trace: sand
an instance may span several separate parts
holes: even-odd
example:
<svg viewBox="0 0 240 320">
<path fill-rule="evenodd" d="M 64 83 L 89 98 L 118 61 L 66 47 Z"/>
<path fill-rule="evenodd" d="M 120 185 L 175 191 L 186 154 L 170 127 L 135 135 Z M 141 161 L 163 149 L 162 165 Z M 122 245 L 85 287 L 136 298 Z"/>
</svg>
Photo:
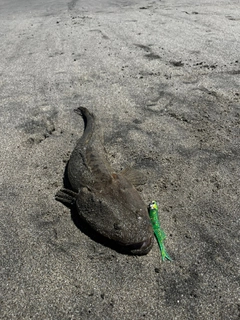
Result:
<svg viewBox="0 0 240 320">
<path fill-rule="evenodd" d="M 67 319 L 217 319 L 239 319 L 240 313 L 239 271 L 240 123 L 240 10 L 239 1 L 214 0 L 146 1 L 36 1 L 2 0 L 0 6 L 0 69 L 1 205 L 0 223 L 1 235 L 1 319 Z M 156 240 L 150 254 L 143 256 L 123 255 L 96 241 L 71 218 L 70 210 L 54 200 L 55 193 L 62 186 L 64 169 L 70 154 L 83 130 L 83 122 L 72 110 L 80 105 L 89 108 L 101 121 L 105 138 L 105 146 L 110 162 L 116 171 L 128 166 L 138 169 L 147 176 L 147 183 L 138 189 L 147 205 L 153 198 L 159 202 L 161 222 L 167 236 L 165 244 L 173 262 L 162 262 Z"/>
</svg>

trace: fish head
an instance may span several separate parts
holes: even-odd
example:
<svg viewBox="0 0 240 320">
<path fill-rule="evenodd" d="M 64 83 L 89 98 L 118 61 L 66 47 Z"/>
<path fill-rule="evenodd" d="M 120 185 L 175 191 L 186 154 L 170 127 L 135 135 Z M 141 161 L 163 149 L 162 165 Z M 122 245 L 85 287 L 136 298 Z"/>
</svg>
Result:
<svg viewBox="0 0 240 320">
<path fill-rule="evenodd" d="M 92 189 L 85 187 L 80 190 L 76 203 L 79 215 L 94 231 L 111 241 L 124 252 L 131 254 L 141 255 L 146 254 L 151 250 L 153 243 L 153 232 L 147 208 L 136 189 L 123 177 L 117 175 L 110 184 Z"/>
<path fill-rule="evenodd" d="M 157 203 L 154 199 L 149 205 L 149 209 L 152 210 L 158 210 L 158 204 L 159 206 L 158 201 Z"/>
</svg>

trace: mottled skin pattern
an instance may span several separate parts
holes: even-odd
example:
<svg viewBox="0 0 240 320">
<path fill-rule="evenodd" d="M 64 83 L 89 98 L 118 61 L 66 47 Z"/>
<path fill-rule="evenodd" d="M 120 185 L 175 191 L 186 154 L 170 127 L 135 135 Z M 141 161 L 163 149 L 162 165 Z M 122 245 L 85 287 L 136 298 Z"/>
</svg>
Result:
<svg viewBox="0 0 240 320">
<path fill-rule="evenodd" d="M 113 172 L 106 158 L 106 154 L 101 141 L 100 129 L 94 115 L 85 108 L 81 107 L 74 111 L 83 117 L 85 124 L 85 129 L 83 134 L 72 153 L 67 168 L 67 174 L 71 189 L 61 189 L 56 195 L 56 199 L 61 202 L 76 205 L 77 211 L 81 218 L 95 231 L 102 236 L 112 241 L 129 253 L 139 255 L 148 253 L 152 247 L 153 241 L 153 233 L 146 205 L 141 198 L 139 194 L 129 180 L 132 177 L 130 173 L 127 179 L 124 174 Z"/>
</svg>

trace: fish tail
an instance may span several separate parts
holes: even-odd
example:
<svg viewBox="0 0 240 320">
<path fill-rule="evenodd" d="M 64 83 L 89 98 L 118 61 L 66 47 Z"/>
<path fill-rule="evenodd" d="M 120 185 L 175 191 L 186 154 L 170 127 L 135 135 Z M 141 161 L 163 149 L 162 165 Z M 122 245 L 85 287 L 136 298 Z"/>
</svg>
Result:
<svg viewBox="0 0 240 320">
<path fill-rule="evenodd" d="M 163 262 L 166 258 L 167 259 L 170 261 L 172 261 L 172 260 L 166 251 L 163 241 L 166 237 L 165 232 L 164 234 L 163 230 L 159 229 L 159 230 L 155 232 L 155 233 L 160 249 Z"/>
<path fill-rule="evenodd" d="M 161 243 L 160 247 L 162 259 L 164 261 L 166 259 L 170 261 L 172 261 L 171 257 L 170 257 L 166 251 L 165 247 L 163 243 Z"/>
</svg>

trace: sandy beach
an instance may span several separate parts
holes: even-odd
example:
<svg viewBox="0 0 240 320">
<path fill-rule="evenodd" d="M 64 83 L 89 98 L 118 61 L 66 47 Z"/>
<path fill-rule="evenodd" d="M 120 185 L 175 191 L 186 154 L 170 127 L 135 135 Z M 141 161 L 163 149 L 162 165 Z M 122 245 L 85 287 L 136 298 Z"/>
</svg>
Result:
<svg viewBox="0 0 240 320">
<path fill-rule="evenodd" d="M 215 0 L 149 1 L 126 0 L 50 1 L 2 0 L 0 4 L 0 98 L 1 176 L 0 180 L 1 290 L 1 319 L 8 320 L 49 319 L 58 320 L 83 319 L 190 320 L 194 319 L 237 320 L 240 316 L 240 251 L 239 246 L 240 144 L 240 1 Z M 130 166 L 140 171 L 147 177 L 147 183 L 137 189 L 147 206 L 151 200 L 158 200 L 161 223 L 167 237 L 165 245 L 173 261 L 162 261 L 157 241 L 148 255 L 136 256 L 122 254 L 99 242 L 72 217 L 69 209 L 55 200 L 55 194 L 62 186 L 65 167 L 71 153 L 84 128 L 83 120 L 72 111 L 80 105 L 88 108 L 101 122 L 108 159 L 116 172 Z"/>
</svg>

